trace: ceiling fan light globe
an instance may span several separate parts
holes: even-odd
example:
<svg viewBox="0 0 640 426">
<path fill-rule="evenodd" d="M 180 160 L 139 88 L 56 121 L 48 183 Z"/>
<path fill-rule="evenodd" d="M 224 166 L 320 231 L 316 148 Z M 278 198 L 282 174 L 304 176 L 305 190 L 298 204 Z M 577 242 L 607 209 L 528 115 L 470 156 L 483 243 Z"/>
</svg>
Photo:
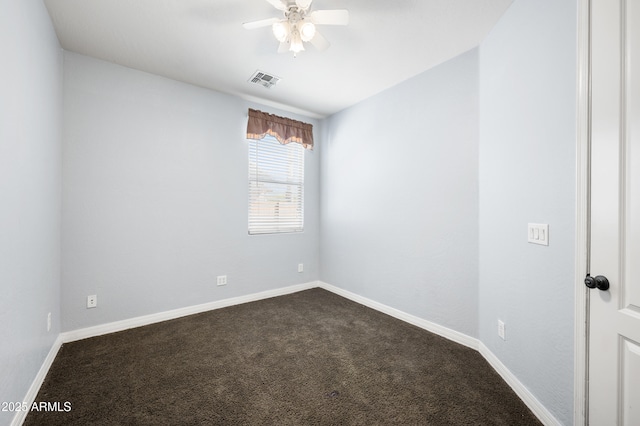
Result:
<svg viewBox="0 0 640 426">
<path fill-rule="evenodd" d="M 290 48 L 289 50 L 295 53 L 298 53 L 305 50 L 304 47 L 302 40 L 298 31 L 294 31 L 291 35 L 290 44 Z"/>
<path fill-rule="evenodd" d="M 301 38 L 303 41 L 308 42 L 314 38 L 316 31 L 315 25 L 313 23 L 309 22 L 304 22 L 300 29 L 300 34 Z"/>
<path fill-rule="evenodd" d="M 272 29 L 273 33 L 275 37 L 278 41 L 283 42 L 287 39 L 289 31 L 286 24 L 282 22 L 277 22 L 273 24 Z"/>
</svg>

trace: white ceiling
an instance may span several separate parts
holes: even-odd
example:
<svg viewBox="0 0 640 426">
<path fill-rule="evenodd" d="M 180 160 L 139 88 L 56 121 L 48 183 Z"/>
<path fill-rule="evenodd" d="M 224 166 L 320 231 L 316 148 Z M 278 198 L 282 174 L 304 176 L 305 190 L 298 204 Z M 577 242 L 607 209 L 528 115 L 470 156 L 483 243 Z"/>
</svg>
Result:
<svg viewBox="0 0 640 426">
<path fill-rule="evenodd" d="M 320 52 L 309 46 L 295 58 L 291 53 L 276 54 L 278 44 L 268 27 L 245 31 L 241 23 L 283 15 L 265 0 L 45 0 L 61 44 L 64 49 L 173 79 L 231 94 L 313 117 L 328 116 L 477 46 L 508 7 L 513 0 L 314 0 L 311 10 L 332 9 L 349 9 L 350 21 L 348 26 L 322 26 L 318 28 L 331 44 L 328 50 Z M 267 89 L 246 81 L 258 69 L 283 78 L 274 88 Z"/>
</svg>

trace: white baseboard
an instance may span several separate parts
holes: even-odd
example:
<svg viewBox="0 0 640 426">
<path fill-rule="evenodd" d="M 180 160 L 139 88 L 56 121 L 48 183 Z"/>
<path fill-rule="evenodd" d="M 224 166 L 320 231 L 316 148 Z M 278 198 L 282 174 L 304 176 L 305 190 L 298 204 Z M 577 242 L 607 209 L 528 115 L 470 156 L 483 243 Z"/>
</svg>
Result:
<svg viewBox="0 0 640 426">
<path fill-rule="evenodd" d="M 503 379 L 545 426 L 560 426 L 561 424 L 516 377 L 484 344 L 477 339 L 456 331 L 380 303 L 321 281 L 317 283 L 319 287 L 366 306 L 411 324 L 458 343 L 476 350 L 484 357 L 491 366 Z"/>
<path fill-rule="evenodd" d="M 59 334 L 58 335 L 41 366 L 36 376 L 22 401 L 22 402 L 27 404 L 28 407 L 31 407 L 36 398 L 42 384 L 63 342 Z M 29 411 L 17 411 L 12 420 L 11 426 L 18 426 L 22 425 Z"/>
<path fill-rule="evenodd" d="M 65 332 L 59 334 L 25 396 L 23 402 L 31 406 L 35 400 L 42 384 L 62 344 L 87 338 L 125 330 L 203 312 L 260 300 L 284 295 L 318 287 L 318 281 L 313 281 L 307 283 L 246 295 L 168 311 L 133 318 L 86 328 Z M 20 426 L 26 418 L 28 411 L 17 411 L 10 426 Z"/>
<path fill-rule="evenodd" d="M 503 379 L 538 418 L 545 426 L 560 426 L 562 425 L 518 379 L 481 341 L 479 347 L 479 352 Z"/>
<path fill-rule="evenodd" d="M 293 293 L 317 287 L 321 288 L 378 311 L 386 314 L 478 351 L 523 401 L 542 423 L 548 426 L 560 426 L 561 424 L 493 353 L 481 342 L 477 339 L 456 331 L 391 307 L 321 281 L 314 281 L 306 283 L 207 303 L 100 325 L 62 333 L 58 336 L 23 401 L 31 405 L 35 399 L 42 383 L 62 344 L 74 341 L 120 331 L 199 313 Z M 20 426 L 26 417 L 27 412 L 17 412 L 10 426 Z"/>
<path fill-rule="evenodd" d="M 473 349 L 478 350 L 478 340 L 465 334 L 459 332 L 429 321 L 388 306 L 348 291 L 320 281 L 318 284 L 319 287 L 361 304 L 413 325 L 417 326 L 438 335 Z"/>
<path fill-rule="evenodd" d="M 62 342 L 65 343 L 125 330 L 164 321 L 213 310 L 236 305 L 289 294 L 313 288 L 318 286 L 317 280 L 307 283 L 285 287 L 277 289 L 231 298 L 206 303 L 138 317 L 128 319 L 61 333 Z"/>
</svg>

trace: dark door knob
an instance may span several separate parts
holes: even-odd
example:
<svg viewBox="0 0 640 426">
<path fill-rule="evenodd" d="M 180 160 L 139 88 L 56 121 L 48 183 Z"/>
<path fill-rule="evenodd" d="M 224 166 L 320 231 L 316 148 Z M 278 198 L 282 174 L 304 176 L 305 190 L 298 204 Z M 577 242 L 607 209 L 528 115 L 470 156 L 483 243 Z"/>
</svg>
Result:
<svg viewBox="0 0 640 426">
<path fill-rule="evenodd" d="M 597 288 L 602 291 L 608 290 L 610 285 L 607 278 L 601 275 L 594 277 L 587 275 L 584 281 L 585 285 L 589 288 Z"/>
</svg>

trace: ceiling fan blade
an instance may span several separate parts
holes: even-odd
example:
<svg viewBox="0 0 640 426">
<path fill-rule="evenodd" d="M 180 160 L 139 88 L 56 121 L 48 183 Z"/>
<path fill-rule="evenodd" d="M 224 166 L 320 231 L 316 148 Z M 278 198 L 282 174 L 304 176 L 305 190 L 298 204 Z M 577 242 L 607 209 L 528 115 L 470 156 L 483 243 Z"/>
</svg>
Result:
<svg viewBox="0 0 640 426">
<path fill-rule="evenodd" d="M 280 53 L 285 53 L 289 52 L 289 43 L 285 41 L 286 42 L 280 42 L 277 52 Z"/>
<path fill-rule="evenodd" d="M 284 11 L 288 8 L 287 7 L 281 0 L 265 0 L 269 3 L 274 7 L 279 10 Z"/>
<path fill-rule="evenodd" d="M 319 25 L 348 25 L 349 19 L 349 14 L 348 10 L 319 10 L 313 12 L 309 15 L 313 23 Z"/>
<path fill-rule="evenodd" d="M 242 25 L 244 28 L 249 30 L 264 27 L 273 25 L 275 23 L 280 21 L 281 19 L 275 17 L 273 18 L 269 18 L 261 20 L 244 23 Z"/>
<path fill-rule="evenodd" d="M 319 32 L 317 30 L 314 36 L 310 41 L 311 44 L 319 51 L 323 51 L 327 49 L 330 45 L 329 41 Z"/>
<path fill-rule="evenodd" d="M 295 0 L 297 7 L 306 10 L 308 10 L 311 5 L 312 1 L 313 0 Z"/>
</svg>

